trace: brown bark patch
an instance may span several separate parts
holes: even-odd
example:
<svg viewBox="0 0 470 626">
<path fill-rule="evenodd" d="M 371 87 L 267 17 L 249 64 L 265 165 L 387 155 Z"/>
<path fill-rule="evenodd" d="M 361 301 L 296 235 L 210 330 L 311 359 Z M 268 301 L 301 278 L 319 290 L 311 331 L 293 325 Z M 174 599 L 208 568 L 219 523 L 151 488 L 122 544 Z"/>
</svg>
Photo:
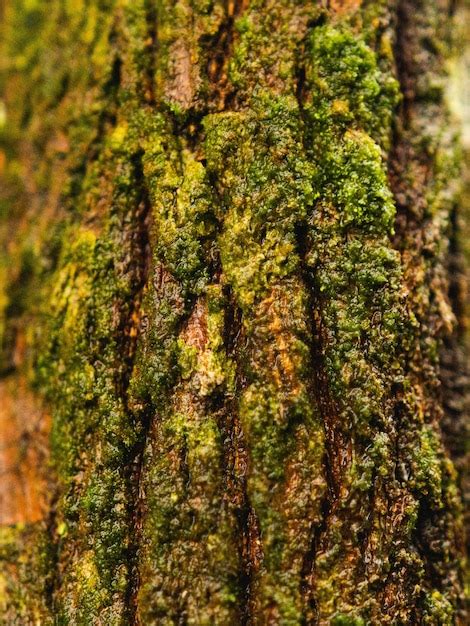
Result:
<svg viewBox="0 0 470 626">
<path fill-rule="evenodd" d="M 178 104 L 185 109 L 190 107 L 195 97 L 200 81 L 198 66 L 192 56 L 192 52 L 188 43 L 181 38 L 175 41 L 171 47 L 170 52 L 170 57 L 172 65 L 170 71 L 171 77 L 166 92 L 167 97 Z"/>
<path fill-rule="evenodd" d="M 339 16 L 343 16 L 348 13 L 352 13 L 361 8 L 362 0 L 330 0 L 329 5 L 330 9 L 335 15 Z"/>
<path fill-rule="evenodd" d="M 204 299 L 199 299 L 196 304 L 189 318 L 185 327 L 182 332 L 181 336 L 185 343 L 194 348 L 199 352 L 203 352 L 207 343 L 208 338 L 207 319 L 207 305 Z"/>
<path fill-rule="evenodd" d="M 269 332 L 269 344 L 267 348 L 267 352 L 271 366 L 271 375 L 278 388 L 289 388 L 294 395 L 298 393 L 300 389 L 298 377 L 299 364 L 296 358 L 292 353 L 292 346 L 294 339 L 290 325 L 292 314 L 291 307 L 286 295 L 281 289 L 275 288 L 268 297 L 261 302 L 260 307 L 263 319 Z"/>
<path fill-rule="evenodd" d="M 13 380 L 0 383 L 0 525 L 36 522 L 43 518 L 46 505 L 46 484 L 45 473 L 47 469 L 48 449 L 48 438 L 50 427 L 50 417 L 27 389 L 24 381 Z"/>
</svg>

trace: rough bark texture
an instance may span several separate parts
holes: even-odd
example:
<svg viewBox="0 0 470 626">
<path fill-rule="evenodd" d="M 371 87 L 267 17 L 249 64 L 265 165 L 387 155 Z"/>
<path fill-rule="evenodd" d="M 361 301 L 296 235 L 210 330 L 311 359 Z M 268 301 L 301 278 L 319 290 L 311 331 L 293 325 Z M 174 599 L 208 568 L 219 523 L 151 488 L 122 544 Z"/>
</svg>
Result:
<svg viewBox="0 0 470 626">
<path fill-rule="evenodd" d="M 444 67 L 452 7 L 451 0 L 331 0 L 2 0 L 2 89 L 5 108 L 1 108 L 0 287 L 1 378 L 0 385 L 0 605 L 4 624 L 240 624 L 267 625 L 464 624 L 462 486 L 464 419 L 466 415 L 465 317 L 458 212 L 458 161 L 453 129 L 443 102 Z"/>
</svg>

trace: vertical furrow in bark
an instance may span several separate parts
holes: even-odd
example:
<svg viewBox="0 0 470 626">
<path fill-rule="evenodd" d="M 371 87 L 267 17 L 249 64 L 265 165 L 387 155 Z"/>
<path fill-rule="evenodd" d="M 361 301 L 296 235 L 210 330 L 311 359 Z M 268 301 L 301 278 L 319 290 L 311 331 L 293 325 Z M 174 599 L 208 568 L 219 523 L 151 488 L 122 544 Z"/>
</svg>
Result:
<svg viewBox="0 0 470 626">
<path fill-rule="evenodd" d="M 234 394 L 230 401 L 225 429 L 222 429 L 224 438 L 226 462 L 226 499 L 234 508 L 238 533 L 237 542 L 240 558 L 239 581 L 240 603 L 240 624 L 249 624 L 253 613 L 255 593 L 254 580 L 263 558 L 259 522 L 250 500 L 247 488 L 248 455 L 247 446 L 239 415 L 238 399 L 245 389 L 247 382 L 244 372 L 244 361 L 246 357 L 246 339 L 244 334 L 241 310 L 236 303 L 230 288 L 227 288 L 227 305 L 225 311 L 225 343 L 228 355 L 235 365 L 234 380 Z"/>
<path fill-rule="evenodd" d="M 234 90 L 230 84 L 228 75 L 230 59 L 233 52 L 236 36 L 235 23 L 249 4 L 249 0 L 227 0 L 224 4 L 225 14 L 224 18 L 215 34 L 202 39 L 203 47 L 207 52 L 207 74 L 209 81 L 209 90 L 208 105 L 212 103 L 216 110 L 224 110 L 228 108 L 229 101 L 234 95 Z"/>
<path fill-rule="evenodd" d="M 301 589 L 304 599 L 304 619 L 309 623 L 318 623 L 320 609 L 315 591 L 315 575 L 316 557 L 328 527 L 330 517 L 334 514 L 341 492 L 345 469 L 350 461 L 350 443 L 344 439 L 339 420 L 340 408 L 332 397 L 330 385 L 325 365 L 325 354 L 327 341 L 322 324 L 322 310 L 321 295 L 318 290 L 313 271 L 309 266 L 307 260 L 312 247 L 312 243 L 307 222 L 296 225 L 297 248 L 300 258 L 303 283 L 308 295 L 308 309 L 310 313 L 309 333 L 310 341 L 311 402 L 317 405 L 325 433 L 323 464 L 323 475 L 326 486 L 319 508 L 321 518 L 312 520 L 310 546 L 303 556 Z M 299 97 L 299 105 L 303 108 L 303 100 Z"/>
</svg>

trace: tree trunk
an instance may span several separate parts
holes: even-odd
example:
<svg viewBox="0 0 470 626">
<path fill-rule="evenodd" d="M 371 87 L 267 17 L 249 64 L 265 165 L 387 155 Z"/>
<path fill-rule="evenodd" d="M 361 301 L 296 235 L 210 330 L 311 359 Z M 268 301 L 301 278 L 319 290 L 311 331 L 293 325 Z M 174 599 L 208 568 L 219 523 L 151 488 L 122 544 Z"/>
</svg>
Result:
<svg viewBox="0 0 470 626">
<path fill-rule="evenodd" d="M 317 3 L 299 0 L 2 0 L 2 61 L 0 241 L 0 325 L 1 347 L 0 412 L 0 600 L 3 624 L 282 625 L 465 624 L 462 590 L 464 545 L 461 496 L 467 388 L 463 283 L 458 210 L 458 149 L 443 97 L 452 0 L 337 0 Z"/>
</svg>

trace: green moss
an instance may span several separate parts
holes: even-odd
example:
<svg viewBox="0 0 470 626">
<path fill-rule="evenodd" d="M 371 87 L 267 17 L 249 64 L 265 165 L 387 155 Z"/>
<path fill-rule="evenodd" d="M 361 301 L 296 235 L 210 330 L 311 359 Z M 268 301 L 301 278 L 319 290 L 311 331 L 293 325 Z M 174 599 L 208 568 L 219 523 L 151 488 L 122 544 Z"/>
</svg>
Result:
<svg viewBox="0 0 470 626">
<path fill-rule="evenodd" d="M 181 371 L 181 375 L 183 379 L 188 379 L 193 373 L 196 367 L 197 359 L 197 352 L 196 348 L 192 346 L 188 346 L 183 340 L 178 340 L 178 364 Z"/>
<path fill-rule="evenodd" d="M 399 84 L 388 72 L 381 72 L 376 53 L 369 47 L 363 38 L 346 25 L 326 25 L 313 29 L 310 41 L 310 51 L 312 63 L 308 65 L 307 78 L 312 89 L 312 99 L 311 112 L 315 125 L 321 130 L 326 130 L 334 124 L 335 131 L 340 133 L 350 127 L 364 129 L 384 147 L 388 146 L 392 117 L 399 98 Z"/>
<path fill-rule="evenodd" d="M 243 310 L 264 296 L 277 281 L 292 274 L 298 265 L 296 252 L 295 226 L 306 218 L 307 208 L 314 200 L 311 163 L 302 155 L 301 121 L 297 102 L 294 98 L 261 96 L 254 99 L 252 112 L 219 114 L 205 117 L 207 170 L 217 176 L 223 191 L 222 205 L 228 207 L 224 217 L 224 231 L 220 239 L 221 261 L 228 281 L 236 291 L 239 304 Z"/>
<path fill-rule="evenodd" d="M 358 616 L 344 614 L 340 614 L 333 617 L 331 622 L 332 626 L 365 626 L 367 622 L 362 618 Z"/>
<path fill-rule="evenodd" d="M 416 448 L 416 487 L 419 493 L 429 496 L 437 507 L 443 507 L 442 496 L 443 485 L 442 462 L 442 454 L 441 443 L 434 429 L 430 426 L 424 425 L 419 434 L 419 444 Z"/>
<path fill-rule="evenodd" d="M 399 291 L 401 278 L 399 256 L 392 248 L 389 241 L 395 215 L 394 201 L 388 185 L 386 166 L 381 152 L 390 132 L 390 124 L 397 100 L 397 85 L 379 70 L 376 54 L 363 40 L 345 26 L 336 27 L 326 25 L 313 30 L 310 42 L 311 63 L 307 67 L 307 80 L 312 92 L 306 107 L 310 152 L 314 167 L 314 189 L 321 190 L 317 213 L 310 218 L 313 244 L 307 255 L 308 266 L 316 268 L 315 281 L 324 304 L 324 321 L 335 335 L 326 353 L 326 364 L 331 385 L 338 399 L 350 394 L 349 407 L 350 418 L 359 429 L 371 419 L 377 420 L 382 411 L 381 405 L 388 388 L 387 376 L 380 372 L 387 368 L 395 368 L 394 354 L 398 348 L 399 338 L 403 331 L 403 315 Z M 369 347 L 367 351 L 359 347 L 365 343 Z M 382 141 L 381 147 L 374 139 Z"/>
<path fill-rule="evenodd" d="M 344 136 L 338 143 L 333 142 L 329 149 L 323 150 L 318 175 L 318 186 L 322 188 L 328 200 L 335 203 L 340 212 L 340 225 L 346 228 L 355 227 L 378 233 L 390 232 L 395 214 L 395 208 L 391 192 L 388 186 L 386 172 L 383 164 L 380 147 L 363 131 L 346 131 Z M 382 283 L 386 280 L 383 276 Z"/>
<path fill-rule="evenodd" d="M 442 593 L 438 591 L 434 591 L 431 593 L 426 594 L 425 603 L 425 612 L 423 620 L 423 624 L 431 625 L 432 624 L 438 624 L 444 626 L 449 626 L 454 623 L 454 610 L 452 606 Z"/>
<path fill-rule="evenodd" d="M 235 21 L 234 27 L 236 32 L 234 48 L 229 60 L 228 75 L 230 82 L 242 98 L 249 102 L 254 92 L 264 92 L 280 95 L 295 94 L 296 86 L 296 74 L 299 51 L 303 45 L 308 21 L 314 22 L 325 11 L 316 4 L 301 0 L 293 4 L 288 0 L 281 0 L 263 5 L 259 2 L 253 2 Z M 263 16 L 260 20 L 260 11 L 263 11 Z"/>
<path fill-rule="evenodd" d="M 205 263 L 204 241 L 214 230 L 216 224 L 212 210 L 212 192 L 208 185 L 204 168 L 188 150 L 180 155 L 183 162 L 180 170 L 176 145 L 172 156 L 165 150 L 158 155 L 154 149 L 153 154 L 146 157 L 148 170 L 152 167 L 150 194 L 155 207 L 158 253 L 165 266 L 180 283 L 185 290 L 190 289 L 192 293 L 199 293 L 207 281 L 207 269 Z M 163 169 L 158 171 L 159 163 Z"/>
</svg>

